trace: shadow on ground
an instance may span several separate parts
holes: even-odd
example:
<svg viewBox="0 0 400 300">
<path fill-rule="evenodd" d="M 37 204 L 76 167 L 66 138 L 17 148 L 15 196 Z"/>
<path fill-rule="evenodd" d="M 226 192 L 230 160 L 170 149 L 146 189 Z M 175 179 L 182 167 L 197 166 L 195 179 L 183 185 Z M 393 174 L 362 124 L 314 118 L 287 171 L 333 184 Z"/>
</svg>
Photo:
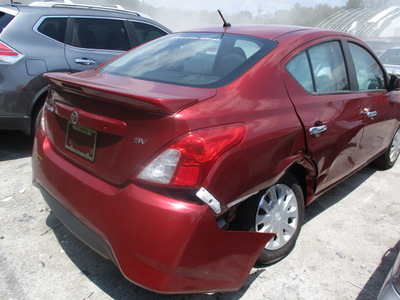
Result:
<svg viewBox="0 0 400 300">
<path fill-rule="evenodd" d="M 305 223 L 310 221 L 324 211 L 328 209 L 339 202 L 367 180 L 370 177 L 377 172 L 380 172 L 372 166 L 367 166 L 362 169 L 336 186 L 325 193 L 313 202 L 306 208 L 305 219 Z"/>
<path fill-rule="evenodd" d="M 17 131 L 0 131 L 0 161 L 12 160 L 17 159 L 24 158 L 30 156 L 32 152 L 33 138 L 21 132 Z"/>
</svg>

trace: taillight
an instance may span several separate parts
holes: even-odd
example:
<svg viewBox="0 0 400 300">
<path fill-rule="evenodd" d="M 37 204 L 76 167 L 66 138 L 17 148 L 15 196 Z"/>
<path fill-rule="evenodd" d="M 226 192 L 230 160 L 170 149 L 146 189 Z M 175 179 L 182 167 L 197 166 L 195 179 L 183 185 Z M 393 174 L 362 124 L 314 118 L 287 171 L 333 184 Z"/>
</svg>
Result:
<svg viewBox="0 0 400 300">
<path fill-rule="evenodd" d="M 5 44 L 2 42 L 0 42 L 0 63 L 7 64 L 11 64 L 16 62 L 24 56 L 18 52 Z"/>
<path fill-rule="evenodd" d="M 231 148 L 240 144 L 244 137 L 246 132 L 246 126 L 243 124 L 232 124 L 223 126 L 213 127 L 192 132 L 185 135 L 170 145 L 153 159 L 138 175 L 137 179 L 160 185 L 195 187 L 200 185 L 213 163 L 224 153 Z"/>
</svg>

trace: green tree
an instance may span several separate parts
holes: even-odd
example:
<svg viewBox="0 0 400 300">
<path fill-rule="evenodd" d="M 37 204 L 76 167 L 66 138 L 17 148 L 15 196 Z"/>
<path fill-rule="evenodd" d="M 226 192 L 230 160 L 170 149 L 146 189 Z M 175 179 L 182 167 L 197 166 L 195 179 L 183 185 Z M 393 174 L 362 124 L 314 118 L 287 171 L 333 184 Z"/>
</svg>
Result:
<svg viewBox="0 0 400 300">
<path fill-rule="evenodd" d="M 348 0 L 346 4 L 346 8 L 349 9 L 361 8 L 365 7 L 365 4 L 363 0 Z"/>
</svg>

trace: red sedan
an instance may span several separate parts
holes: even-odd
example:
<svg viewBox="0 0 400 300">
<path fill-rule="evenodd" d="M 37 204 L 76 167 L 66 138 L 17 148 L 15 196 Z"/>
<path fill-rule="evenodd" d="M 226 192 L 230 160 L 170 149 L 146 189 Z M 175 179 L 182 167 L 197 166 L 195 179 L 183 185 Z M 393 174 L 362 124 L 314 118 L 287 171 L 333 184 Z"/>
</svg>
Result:
<svg viewBox="0 0 400 300">
<path fill-rule="evenodd" d="M 103 256 L 114 261 L 128 280 L 145 288 L 162 293 L 175 293 L 233 291 L 242 287 L 254 263 L 270 264 L 286 256 L 294 246 L 304 219 L 304 207 L 326 191 L 371 162 L 384 169 L 392 167 L 400 154 L 400 98 L 396 76 L 389 77 L 379 61 L 367 45 L 354 37 L 343 33 L 299 27 L 277 26 L 223 26 L 172 34 L 138 47 L 95 69 L 74 74 L 60 73 L 46 74 L 50 87 L 35 140 L 33 159 L 34 182 L 57 217 L 75 234 Z"/>
</svg>

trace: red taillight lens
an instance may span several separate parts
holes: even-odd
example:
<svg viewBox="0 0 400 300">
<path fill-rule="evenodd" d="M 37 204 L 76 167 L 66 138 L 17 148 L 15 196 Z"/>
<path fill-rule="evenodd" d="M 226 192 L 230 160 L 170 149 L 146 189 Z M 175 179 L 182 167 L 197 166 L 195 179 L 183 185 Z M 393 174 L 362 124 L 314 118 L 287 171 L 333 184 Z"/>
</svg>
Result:
<svg viewBox="0 0 400 300">
<path fill-rule="evenodd" d="M 22 56 L 22 55 L 15 50 L 1 42 L 0 43 L 0 63 L 6 63 L 8 64 L 13 63 L 19 60 Z"/>
<path fill-rule="evenodd" d="M 177 186 L 198 186 L 204 178 L 212 165 L 222 154 L 233 147 L 238 145 L 244 138 L 246 131 L 245 125 L 241 124 L 224 125 L 200 130 L 187 134 L 172 144 L 151 161 L 136 178 L 158 184 L 163 184 Z"/>
</svg>

